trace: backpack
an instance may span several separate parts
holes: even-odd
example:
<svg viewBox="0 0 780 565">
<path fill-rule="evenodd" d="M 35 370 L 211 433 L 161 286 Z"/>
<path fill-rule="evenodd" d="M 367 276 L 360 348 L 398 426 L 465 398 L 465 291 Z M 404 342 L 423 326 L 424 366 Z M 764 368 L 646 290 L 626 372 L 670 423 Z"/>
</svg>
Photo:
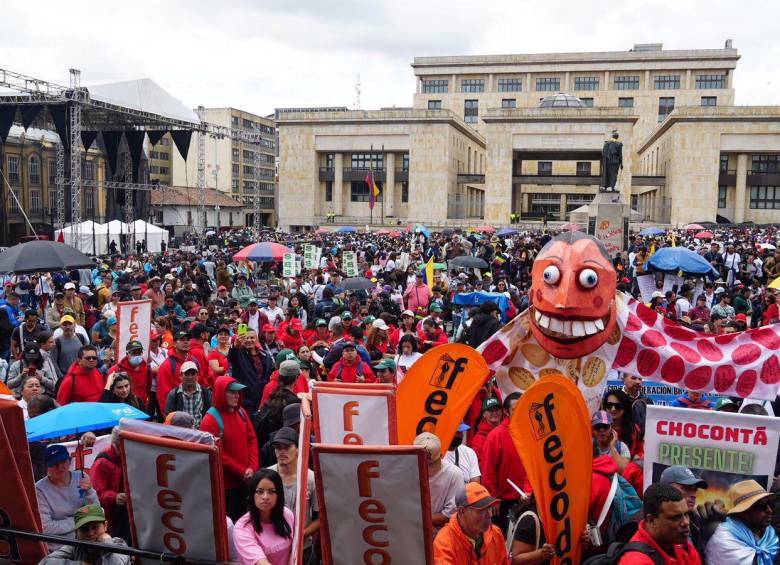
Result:
<svg viewBox="0 0 780 565">
<path fill-rule="evenodd" d="M 357 376 L 359 377 L 363 377 L 363 370 L 364 362 L 361 360 L 359 360 L 357 368 Z M 342 377 L 343 365 L 339 364 L 338 368 L 337 377 L 338 381 L 342 381 Z"/>
<path fill-rule="evenodd" d="M 664 565 L 665 561 L 664 557 L 657 552 L 653 547 L 643 542 L 636 541 L 632 541 L 627 543 L 613 543 L 609 545 L 606 553 L 588 558 L 583 563 L 583 565 L 617 565 L 624 554 L 631 552 L 639 552 L 648 557 L 653 561 L 654 565 Z"/>
<path fill-rule="evenodd" d="M 217 409 L 213 405 L 207 410 L 206 414 L 210 414 L 214 418 L 218 425 L 220 430 L 220 439 L 223 435 L 224 429 L 224 423 L 222 419 L 221 415 Z M 238 412 L 244 422 L 246 422 L 247 417 L 243 408 L 239 407 Z"/>
<path fill-rule="evenodd" d="M 605 541 L 611 543 L 618 539 L 618 535 L 626 526 L 637 522 L 636 518 L 641 517 L 643 508 L 642 502 L 633 486 L 619 474 L 615 473 L 612 478 L 614 494 L 612 498 L 608 498 L 605 504 L 609 506 L 611 510 L 609 522 L 605 536 Z"/>
</svg>

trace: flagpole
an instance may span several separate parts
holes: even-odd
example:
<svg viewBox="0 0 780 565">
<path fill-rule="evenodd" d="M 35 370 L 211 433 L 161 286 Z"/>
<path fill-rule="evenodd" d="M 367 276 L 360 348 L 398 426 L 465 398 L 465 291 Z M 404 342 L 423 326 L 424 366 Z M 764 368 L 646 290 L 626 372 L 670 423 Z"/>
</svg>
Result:
<svg viewBox="0 0 780 565">
<path fill-rule="evenodd" d="M 382 189 L 381 220 L 380 224 L 384 224 L 384 205 L 386 189 L 387 179 L 387 168 L 386 170 L 386 179 Z M 382 148 L 383 164 L 386 169 L 386 160 L 384 150 L 384 145 L 383 143 Z"/>
<path fill-rule="evenodd" d="M 372 182 L 369 186 L 368 184 L 369 194 L 370 222 L 370 224 L 373 224 L 373 206 L 371 206 L 371 203 L 373 191 L 373 183 L 375 182 L 373 178 L 373 173 L 370 177 Z M 372 143 L 370 147 L 369 160 L 369 171 L 372 172 L 373 145 Z"/>
</svg>

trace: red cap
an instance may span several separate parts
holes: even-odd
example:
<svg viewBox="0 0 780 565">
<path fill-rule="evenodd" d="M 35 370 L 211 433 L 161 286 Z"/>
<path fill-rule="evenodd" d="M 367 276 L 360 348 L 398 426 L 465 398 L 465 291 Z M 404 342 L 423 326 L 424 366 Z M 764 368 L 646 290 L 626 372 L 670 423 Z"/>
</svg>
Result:
<svg viewBox="0 0 780 565">
<path fill-rule="evenodd" d="M 161 334 L 157 332 L 153 331 L 150 334 L 150 340 L 160 339 L 161 338 Z"/>
<path fill-rule="evenodd" d="M 226 286 L 222 285 L 221 284 L 218 288 L 218 291 L 227 290 Z"/>
<path fill-rule="evenodd" d="M 302 331 L 303 329 L 303 325 L 300 319 L 294 318 L 291 321 L 291 325 L 294 330 L 298 331 Z"/>
<path fill-rule="evenodd" d="M 273 324 L 268 323 L 268 324 L 263 325 L 262 331 L 266 333 L 273 332 L 275 332 L 275 328 Z"/>
<path fill-rule="evenodd" d="M 747 322 L 747 319 L 746 314 L 742 313 L 738 313 L 740 314 L 736 314 L 735 319 L 737 321 Z"/>
</svg>

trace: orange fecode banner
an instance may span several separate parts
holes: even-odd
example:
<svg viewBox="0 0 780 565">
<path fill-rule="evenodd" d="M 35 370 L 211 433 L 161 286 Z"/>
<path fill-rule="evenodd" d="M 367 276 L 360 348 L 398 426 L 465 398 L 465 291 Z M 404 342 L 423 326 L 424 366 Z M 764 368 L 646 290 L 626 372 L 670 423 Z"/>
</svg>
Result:
<svg viewBox="0 0 780 565">
<path fill-rule="evenodd" d="M 587 523 L 592 467 L 592 445 L 590 419 L 582 394 L 571 380 L 558 374 L 545 377 L 535 382 L 524 393 L 515 408 L 510 425 L 510 432 L 532 486 L 548 543 L 554 544 L 556 553 L 552 563 L 558 565 L 579 563 L 582 551 L 581 538 Z"/>
<path fill-rule="evenodd" d="M 473 399 L 490 373 L 482 354 L 467 345 L 452 343 L 433 348 L 415 362 L 398 388 L 395 401 L 398 407 L 398 444 L 403 445 L 411 444 L 416 436 L 427 430 L 439 436 L 443 451 L 447 448 Z"/>
</svg>

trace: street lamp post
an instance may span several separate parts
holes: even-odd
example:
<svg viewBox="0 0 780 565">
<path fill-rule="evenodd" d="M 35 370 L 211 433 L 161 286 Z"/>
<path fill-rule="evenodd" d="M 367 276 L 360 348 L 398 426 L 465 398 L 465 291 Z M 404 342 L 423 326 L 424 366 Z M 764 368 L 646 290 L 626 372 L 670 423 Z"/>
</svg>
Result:
<svg viewBox="0 0 780 565">
<path fill-rule="evenodd" d="M 221 225 L 220 210 L 220 206 L 215 204 L 216 222 L 217 234 L 219 235 Z"/>
</svg>

